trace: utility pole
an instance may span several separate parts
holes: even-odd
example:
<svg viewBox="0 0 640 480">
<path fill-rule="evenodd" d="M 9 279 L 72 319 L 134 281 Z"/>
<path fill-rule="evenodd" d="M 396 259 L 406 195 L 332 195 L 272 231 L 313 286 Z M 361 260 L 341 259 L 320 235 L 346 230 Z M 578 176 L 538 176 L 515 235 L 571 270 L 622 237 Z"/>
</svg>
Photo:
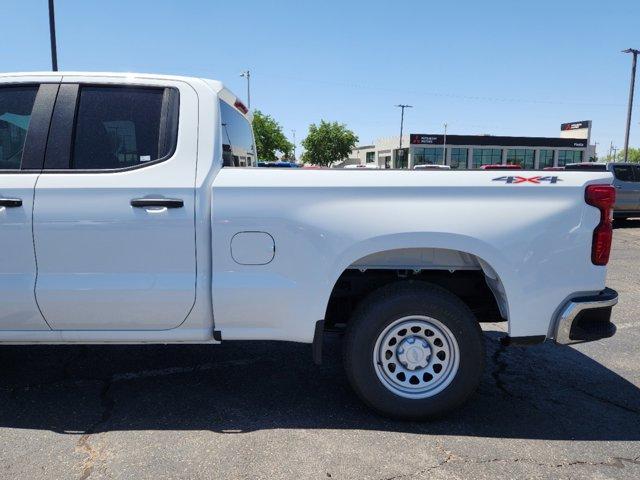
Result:
<svg viewBox="0 0 640 480">
<path fill-rule="evenodd" d="M 628 108 L 626 128 L 625 134 L 624 155 L 624 162 L 627 162 L 628 158 L 629 138 L 631 122 L 633 103 L 635 80 L 636 69 L 637 61 L 637 57 L 640 52 L 640 50 L 630 48 L 623 51 L 623 53 L 631 53 L 633 57 L 632 58 L 632 67 L 630 89 L 629 93 Z"/>
<path fill-rule="evenodd" d="M 447 132 L 447 128 L 448 124 L 446 123 L 444 123 L 444 131 L 443 150 L 443 165 L 446 165 L 446 150 Z"/>
<path fill-rule="evenodd" d="M 294 129 L 292 129 L 293 139 L 293 158 L 294 164 L 296 161 L 296 130 Z"/>
<path fill-rule="evenodd" d="M 401 116 L 400 131 L 399 148 L 398 155 L 402 157 L 403 161 L 404 159 L 404 153 L 402 149 L 402 144 L 403 126 L 404 112 L 405 108 L 413 108 L 413 106 L 405 104 L 394 105 L 396 106 L 394 107 L 401 108 Z M 409 167 L 408 162 L 407 160 L 407 168 Z"/>
<path fill-rule="evenodd" d="M 57 52 L 56 40 L 55 23 L 54 0 L 48 0 L 49 12 L 50 39 L 51 51 L 52 71 L 58 71 Z"/>
<path fill-rule="evenodd" d="M 240 74 L 240 77 L 242 77 L 246 78 L 247 82 L 247 107 L 250 111 L 251 107 L 250 98 L 250 72 L 251 71 L 247 70 Z"/>
</svg>

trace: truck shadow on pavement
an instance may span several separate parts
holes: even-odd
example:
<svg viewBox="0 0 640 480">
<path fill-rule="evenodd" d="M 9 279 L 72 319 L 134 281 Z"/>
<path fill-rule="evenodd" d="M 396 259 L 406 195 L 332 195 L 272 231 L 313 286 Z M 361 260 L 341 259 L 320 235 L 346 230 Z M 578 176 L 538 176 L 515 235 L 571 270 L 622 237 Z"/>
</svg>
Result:
<svg viewBox="0 0 640 480">
<path fill-rule="evenodd" d="M 231 434 L 267 429 L 307 428 L 312 429 L 358 429 L 486 437 L 575 440 L 640 440 L 640 390 L 636 386 L 576 350 L 547 344 L 526 348 L 500 346 L 498 332 L 487 332 L 486 372 L 478 391 L 466 406 L 440 421 L 420 423 L 390 421 L 369 411 L 350 390 L 343 372 L 340 359 L 340 338 L 333 334 L 326 339 L 323 366 L 312 364 L 309 345 L 269 342 L 229 342 L 219 346 L 13 346 L 0 348 L 0 428 L 36 429 L 75 434 L 127 430 L 203 430 Z"/>
</svg>

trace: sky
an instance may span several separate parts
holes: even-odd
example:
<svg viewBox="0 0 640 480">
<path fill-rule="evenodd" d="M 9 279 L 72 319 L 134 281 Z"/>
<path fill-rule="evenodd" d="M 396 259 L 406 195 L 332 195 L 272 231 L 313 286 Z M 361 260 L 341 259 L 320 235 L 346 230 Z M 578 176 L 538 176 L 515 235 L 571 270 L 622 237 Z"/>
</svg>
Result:
<svg viewBox="0 0 640 480">
<path fill-rule="evenodd" d="M 618 149 L 623 146 L 632 57 L 620 51 L 629 47 L 640 49 L 640 0 L 430 1 L 323 1 L 108 0 L 56 0 L 56 12 L 59 70 L 146 72 L 206 77 L 220 80 L 243 100 L 246 96 L 246 80 L 238 75 L 248 68 L 251 72 L 251 108 L 274 116 L 290 139 L 295 129 L 298 148 L 310 124 L 325 120 L 345 123 L 365 145 L 380 137 L 398 136 L 400 112 L 394 105 L 402 103 L 414 106 L 405 113 L 405 133 L 441 133 L 446 122 L 449 134 L 479 134 L 559 137 L 561 122 L 593 120 L 592 141 L 598 142 L 598 155 L 607 155 L 611 141 Z M 51 70 L 47 0 L 2 0 L 2 27 L 0 31 L 0 71 Z M 640 70 L 629 145 L 640 147 Z"/>
</svg>

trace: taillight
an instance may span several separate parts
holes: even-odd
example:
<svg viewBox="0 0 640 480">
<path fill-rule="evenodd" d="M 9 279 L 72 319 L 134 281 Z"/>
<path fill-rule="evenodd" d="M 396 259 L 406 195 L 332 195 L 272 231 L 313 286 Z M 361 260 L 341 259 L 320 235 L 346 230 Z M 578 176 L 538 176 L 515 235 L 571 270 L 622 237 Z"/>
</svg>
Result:
<svg viewBox="0 0 640 480">
<path fill-rule="evenodd" d="M 243 113 L 246 114 L 248 113 L 248 109 L 241 101 L 237 99 L 234 104 L 235 107 Z"/>
<path fill-rule="evenodd" d="M 610 185 L 587 185 L 585 193 L 585 199 L 586 203 L 599 209 L 600 213 L 600 221 L 593 234 L 592 249 L 592 263 L 595 265 L 605 265 L 608 263 L 612 241 L 612 227 L 613 207 L 615 203 L 616 193 L 614 187 Z"/>
</svg>

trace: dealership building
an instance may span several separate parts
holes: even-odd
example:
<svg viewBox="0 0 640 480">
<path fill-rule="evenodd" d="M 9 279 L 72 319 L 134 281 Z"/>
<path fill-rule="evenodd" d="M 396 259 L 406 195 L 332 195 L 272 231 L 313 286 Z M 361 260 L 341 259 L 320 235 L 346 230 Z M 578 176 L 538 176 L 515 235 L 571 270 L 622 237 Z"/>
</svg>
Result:
<svg viewBox="0 0 640 480">
<path fill-rule="evenodd" d="M 595 146 L 590 144 L 591 130 L 591 121 L 562 123 L 559 137 L 524 137 L 480 135 L 412 134 L 402 137 L 402 149 L 398 137 L 380 139 L 373 145 L 358 146 L 352 151 L 346 164 L 358 164 L 372 167 L 412 169 L 415 165 L 426 164 L 446 165 L 459 170 L 480 168 L 484 165 L 499 164 L 507 165 L 518 164 L 524 169 L 543 169 L 549 167 L 560 167 L 570 163 L 590 161 L 595 155 Z"/>
</svg>

